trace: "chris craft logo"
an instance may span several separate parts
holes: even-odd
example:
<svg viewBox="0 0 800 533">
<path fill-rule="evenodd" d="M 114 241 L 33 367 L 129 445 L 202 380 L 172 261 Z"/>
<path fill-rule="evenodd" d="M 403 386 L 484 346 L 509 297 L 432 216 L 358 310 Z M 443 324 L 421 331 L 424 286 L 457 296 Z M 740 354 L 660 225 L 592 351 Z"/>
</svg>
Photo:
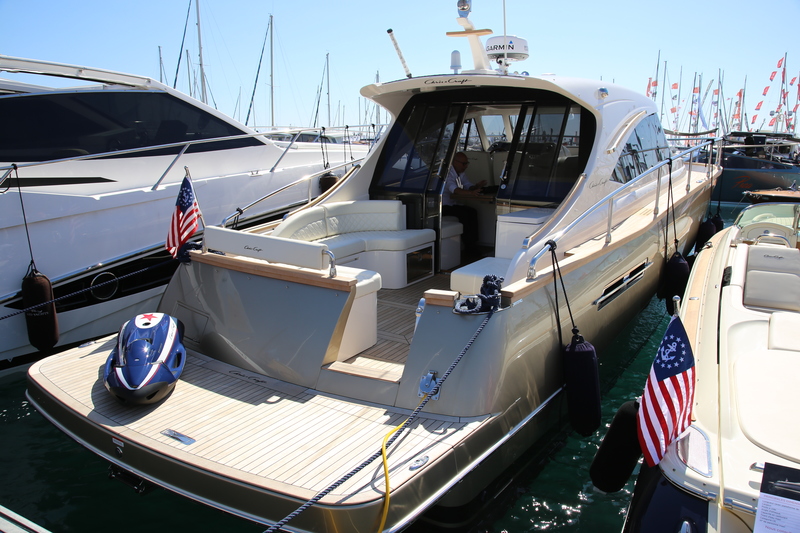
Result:
<svg viewBox="0 0 800 533">
<path fill-rule="evenodd" d="M 433 79 L 425 80 L 425 85 L 462 85 L 470 82 L 469 78 L 454 78 L 438 79 Z"/>
</svg>

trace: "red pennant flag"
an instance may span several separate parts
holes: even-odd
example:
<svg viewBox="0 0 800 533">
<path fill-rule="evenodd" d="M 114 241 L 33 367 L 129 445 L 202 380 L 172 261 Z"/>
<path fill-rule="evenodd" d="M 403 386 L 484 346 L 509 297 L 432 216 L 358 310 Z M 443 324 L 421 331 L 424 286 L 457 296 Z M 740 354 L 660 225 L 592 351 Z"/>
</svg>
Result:
<svg viewBox="0 0 800 533">
<path fill-rule="evenodd" d="M 677 108 L 676 107 L 672 107 L 670 111 L 671 113 L 675 114 L 677 112 Z"/>
<path fill-rule="evenodd" d="M 737 97 L 742 97 L 743 93 L 743 89 L 740 89 L 736 94 Z"/>
<path fill-rule="evenodd" d="M 766 96 L 770 87 L 768 86 L 766 86 L 763 92 L 763 96 Z"/>
<path fill-rule="evenodd" d="M 793 77 L 788 85 L 793 86 L 797 79 L 797 77 Z"/>
<path fill-rule="evenodd" d="M 777 71 L 773 71 L 770 76 L 770 81 L 773 81 L 777 73 Z"/>
<path fill-rule="evenodd" d="M 793 109 L 793 113 L 796 113 L 798 109 L 799 106 L 800 108 L 800 103 L 798 103 L 798 105 L 797 103 Z"/>
<path fill-rule="evenodd" d="M 700 90 L 700 88 L 698 87 L 694 87 L 693 89 L 693 93 L 698 94 L 699 94 Z"/>
<path fill-rule="evenodd" d="M 646 92 L 646 96 L 651 96 L 652 78 L 649 78 L 647 87 Z"/>
<path fill-rule="evenodd" d="M 672 89 L 677 90 L 678 88 L 678 83 L 673 83 L 672 85 Z"/>
<path fill-rule="evenodd" d="M 760 110 L 763 103 L 763 101 L 761 101 L 756 105 L 755 110 Z"/>
<path fill-rule="evenodd" d="M 778 61 L 777 66 L 777 68 L 781 68 L 783 61 L 784 58 L 782 58 Z"/>
<path fill-rule="evenodd" d="M 757 117 L 757 115 L 754 115 L 752 119 L 752 120 L 751 124 L 755 124 Z"/>
<path fill-rule="evenodd" d="M 716 96 L 719 95 L 719 89 L 715 89 L 712 94 Z"/>
<path fill-rule="evenodd" d="M 737 113 L 733 115 L 733 119 L 738 119 L 740 118 L 740 114 L 738 113 Z"/>
<path fill-rule="evenodd" d="M 770 120 L 769 125 L 770 127 L 774 126 L 776 122 L 776 118 L 774 117 Z"/>
</svg>

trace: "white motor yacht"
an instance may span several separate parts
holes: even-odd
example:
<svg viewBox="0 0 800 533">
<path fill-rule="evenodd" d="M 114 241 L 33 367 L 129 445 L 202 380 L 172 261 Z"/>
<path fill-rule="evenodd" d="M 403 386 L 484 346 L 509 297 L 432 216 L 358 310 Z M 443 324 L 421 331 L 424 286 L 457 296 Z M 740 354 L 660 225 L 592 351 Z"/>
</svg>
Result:
<svg viewBox="0 0 800 533">
<path fill-rule="evenodd" d="M 30 368 L 28 397 L 37 410 L 74 439 L 113 464 L 114 475 L 162 487 L 277 530 L 326 532 L 402 530 L 433 507 L 456 509 L 470 505 L 507 466 L 569 420 L 585 435 L 599 426 L 599 391 L 578 384 L 597 382 L 597 359 L 588 348 L 579 362 L 563 345 L 583 336 L 599 353 L 655 294 L 668 258 L 691 249 L 720 169 L 670 150 L 653 101 L 628 89 L 591 80 L 518 74 L 507 67 L 522 55 L 524 39 L 512 38 L 516 48 L 488 42 L 489 55 L 461 0 L 455 35 L 471 42 L 475 68 L 454 74 L 422 76 L 365 86 L 361 94 L 388 109 L 393 122 L 358 170 L 338 182 L 325 196 L 281 220 L 244 231 L 208 226 L 202 243 L 177 270 L 154 313 L 133 320 L 116 335 L 44 359 Z M 131 324 L 164 324 L 170 319 L 170 358 L 183 373 L 121 394 L 122 378 L 135 364 L 124 340 L 135 337 Z M 479 219 L 478 256 L 462 254 L 462 222 L 442 215 L 444 179 L 456 155 L 468 157 L 467 180 L 487 185 L 468 199 Z"/>
<path fill-rule="evenodd" d="M 715 235 L 698 255 L 679 311 L 695 358 L 695 390 L 690 427 L 668 449 L 656 467 L 642 466 L 624 527 L 625 532 L 741 533 L 755 531 L 796 531 L 800 472 L 800 428 L 790 410 L 800 366 L 800 251 L 797 247 L 800 213 L 799 203 L 761 203 L 743 209 L 732 226 Z"/>
<path fill-rule="evenodd" d="M 0 72 L 35 75 L 45 79 L 68 78 L 79 86 L 64 88 L 0 79 L 0 270 L 0 361 L 51 347 L 37 343 L 37 331 L 26 330 L 21 284 L 33 260 L 38 271 L 50 278 L 56 299 L 58 347 L 114 332 L 128 316 L 155 307 L 177 263 L 168 261 L 164 245 L 182 178 L 189 171 L 205 223 L 217 225 L 230 215 L 238 215 L 227 226 L 243 226 L 279 216 L 319 195 L 319 175 L 331 170 L 341 175 L 368 152 L 367 146 L 339 145 L 335 148 L 309 142 L 285 143 L 281 146 L 197 100 L 149 78 L 89 68 L 0 56 Z M 241 212 L 237 210 L 296 181 L 301 182 Z"/>
</svg>

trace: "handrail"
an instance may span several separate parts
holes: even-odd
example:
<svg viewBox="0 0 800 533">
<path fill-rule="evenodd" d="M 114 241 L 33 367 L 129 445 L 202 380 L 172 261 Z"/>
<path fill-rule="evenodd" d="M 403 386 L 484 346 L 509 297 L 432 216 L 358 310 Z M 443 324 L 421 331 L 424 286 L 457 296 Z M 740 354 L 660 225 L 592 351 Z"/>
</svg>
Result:
<svg viewBox="0 0 800 533">
<path fill-rule="evenodd" d="M 619 195 L 630 192 L 634 185 L 642 181 L 651 174 L 668 165 L 675 159 L 700 149 L 708 145 L 713 145 L 716 140 L 709 140 L 701 144 L 686 150 L 674 156 L 655 165 L 632 180 L 628 181 L 624 186 L 610 193 L 590 207 L 564 228 L 553 235 L 548 236 L 543 248 L 534 255 L 529 264 L 527 277 L 527 281 L 532 281 L 536 276 L 536 263 L 552 249 L 551 241 L 554 245 L 582 221 L 608 204 L 608 223 L 606 233 L 606 243 L 610 242 L 613 212 L 613 200 Z M 690 179 L 690 173 L 687 179 L 687 193 Z M 660 185 L 662 177 L 658 176 L 657 180 Z M 656 198 L 656 209 L 658 206 L 658 198 Z"/>
<path fill-rule="evenodd" d="M 5 171 L 1 177 L 0 175 L 0 188 L 14 169 L 13 167 Z"/>
<path fill-rule="evenodd" d="M 365 158 L 361 158 L 348 162 L 342 163 L 324 170 L 308 175 L 304 176 L 293 182 L 283 186 L 260 198 L 242 208 L 237 208 L 237 210 L 223 219 L 220 226 L 224 228 L 230 220 L 241 215 L 247 210 L 255 205 L 276 195 L 285 190 L 332 171 L 339 168 L 345 167 L 348 165 L 353 165 L 353 169 L 360 168 L 359 162 Z"/>
<path fill-rule="evenodd" d="M 4 165 L 0 165 L 0 171 L 7 171 L 2 178 L 6 178 L 8 173 L 16 168 L 20 169 L 64 162 L 97 159 L 113 156 L 117 156 L 156 151 L 171 148 L 182 147 L 182 149 L 170 163 L 165 171 L 152 186 L 152 190 L 156 190 L 171 169 L 190 146 L 211 143 L 267 136 L 276 132 L 260 132 L 187 141 L 119 150 L 41 161 Z M 278 163 L 291 147 L 287 146 L 279 158 Z M 269 143 L 279 148 L 272 139 L 267 139 Z M 274 172 L 277 167 L 277 162 L 269 172 Z M 0 184 L 5 180 L 0 179 Z"/>
</svg>

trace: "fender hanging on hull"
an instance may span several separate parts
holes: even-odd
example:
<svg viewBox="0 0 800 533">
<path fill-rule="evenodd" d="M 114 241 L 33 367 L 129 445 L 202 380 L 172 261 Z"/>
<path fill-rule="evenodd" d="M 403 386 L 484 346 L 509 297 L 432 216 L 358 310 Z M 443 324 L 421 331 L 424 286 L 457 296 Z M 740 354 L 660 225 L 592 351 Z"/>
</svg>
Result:
<svg viewBox="0 0 800 533">
<path fill-rule="evenodd" d="M 26 310 L 25 315 L 29 342 L 38 350 L 47 350 L 55 346 L 59 339 L 59 329 L 52 286 L 48 277 L 38 271 L 32 265 L 29 271 L 22 281 L 22 296 L 23 306 Z M 27 308 L 37 306 L 31 310 Z"/>
</svg>

